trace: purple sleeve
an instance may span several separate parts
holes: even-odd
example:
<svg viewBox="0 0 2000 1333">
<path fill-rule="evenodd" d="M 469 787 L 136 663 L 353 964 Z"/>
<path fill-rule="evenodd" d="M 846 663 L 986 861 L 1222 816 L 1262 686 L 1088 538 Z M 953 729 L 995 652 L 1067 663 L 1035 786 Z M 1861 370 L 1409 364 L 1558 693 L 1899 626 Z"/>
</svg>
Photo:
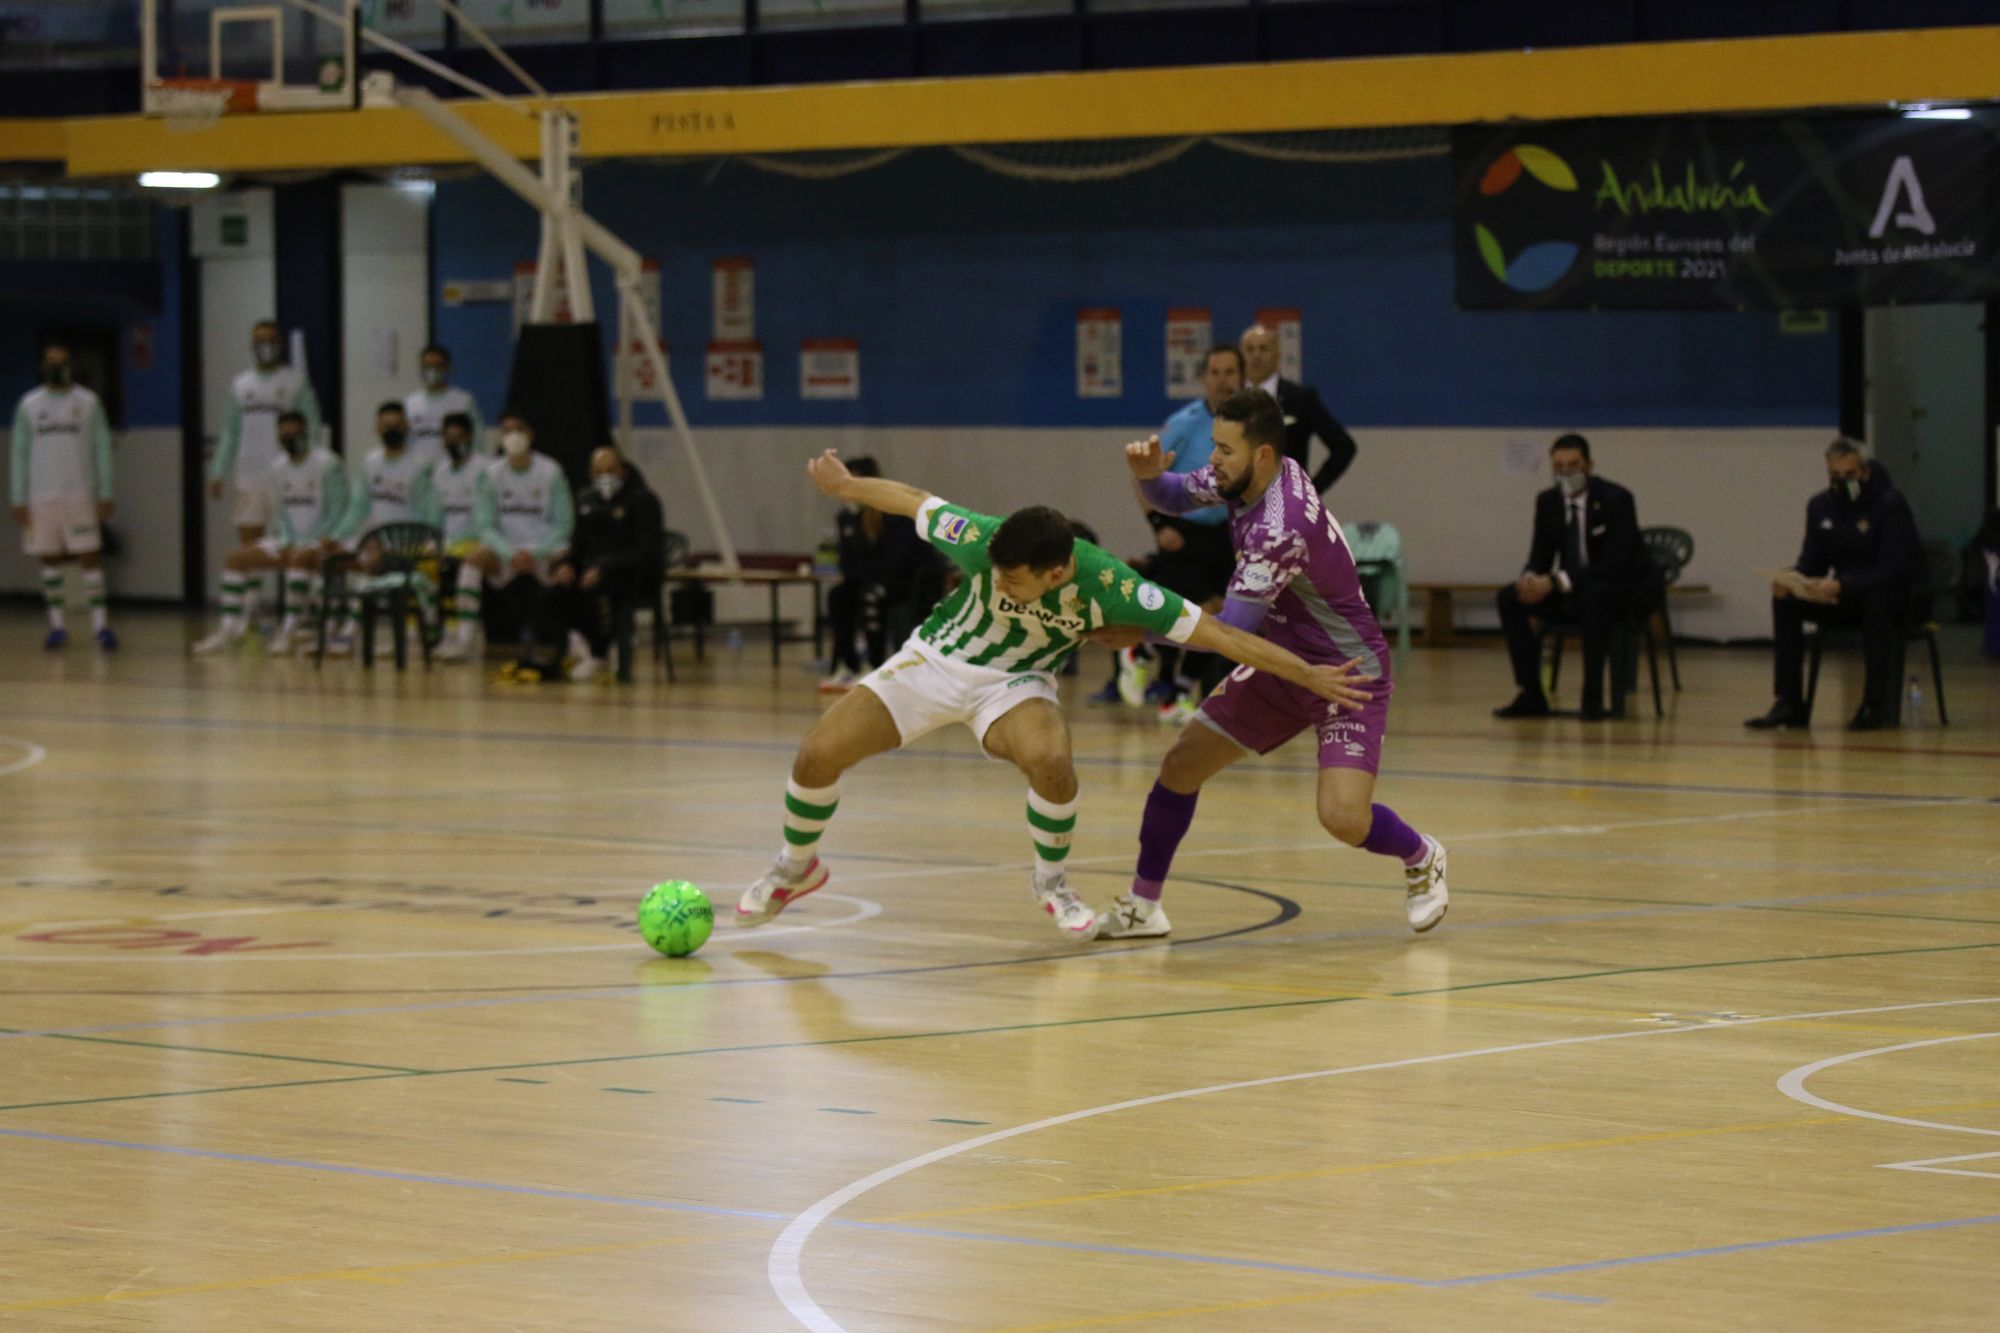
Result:
<svg viewBox="0 0 2000 1333">
<path fill-rule="evenodd" d="M 1263 622 L 1270 609 L 1270 604 L 1241 598 L 1233 594 L 1226 597 L 1224 606 L 1218 617 L 1222 622 L 1253 636 L 1259 633 Z"/>
<path fill-rule="evenodd" d="M 1139 483 L 1142 495 L 1153 509 L 1165 514 L 1181 514 L 1220 503 L 1221 497 L 1214 484 L 1212 468 L 1205 465 L 1188 474 L 1165 472 L 1156 478 Z"/>
</svg>

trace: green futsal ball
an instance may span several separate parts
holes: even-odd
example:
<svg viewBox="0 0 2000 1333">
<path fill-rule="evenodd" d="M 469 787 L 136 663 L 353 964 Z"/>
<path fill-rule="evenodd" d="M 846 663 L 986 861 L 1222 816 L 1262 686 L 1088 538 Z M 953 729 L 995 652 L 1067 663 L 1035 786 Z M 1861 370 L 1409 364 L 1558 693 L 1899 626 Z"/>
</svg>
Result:
<svg viewBox="0 0 2000 1333">
<path fill-rule="evenodd" d="M 637 916 L 639 930 L 646 942 L 658 952 L 670 957 L 683 957 L 694 953 L 710 937 L 714 921 L 714 910 L 706 895 L 695 885 L 686 881 L 668 881 L 652 887 L 641 902 Z"/>
</svg>

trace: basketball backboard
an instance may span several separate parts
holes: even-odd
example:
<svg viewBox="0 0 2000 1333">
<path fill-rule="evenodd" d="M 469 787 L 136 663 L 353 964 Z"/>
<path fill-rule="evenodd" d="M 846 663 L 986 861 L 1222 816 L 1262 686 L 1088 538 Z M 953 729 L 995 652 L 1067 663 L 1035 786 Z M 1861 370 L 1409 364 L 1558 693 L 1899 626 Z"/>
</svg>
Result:
<svg viewBox="0 0 2000 1333">
<path fill-rule="evenodd" d="M 148 115 L 183 116 L 204 99 L 222 101 L 217 110 L 225 112 L 350 109 L 358 104 L 359 73 L 357 65 L 362 0 L 159 0 L 141 0 L 143 108 Z"/>
</svg>

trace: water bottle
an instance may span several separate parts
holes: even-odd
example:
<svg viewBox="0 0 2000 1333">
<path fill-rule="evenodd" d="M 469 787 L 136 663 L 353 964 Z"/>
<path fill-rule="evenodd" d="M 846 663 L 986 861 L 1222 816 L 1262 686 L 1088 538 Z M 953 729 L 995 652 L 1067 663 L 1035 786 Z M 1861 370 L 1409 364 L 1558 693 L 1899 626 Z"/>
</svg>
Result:
<svg viewBox="0 0 2000 1333">
<path fill-rule="evenodd" d="M 744 642 L 742 629 L 738 626 L 731 626 L 727 631 L 725 643 L 728 650 L 733 656 L 740 656 L 742 651 Z"/>
<path fill-rule="evenodd" d="M 1912 673 L 1908 678 L 1904 709 L 1904 725 L 1910 727 L 1919 727 L 1925 725 L 1925 696 L 1918 676 Z"/>
<path fill-rule="evenodd" d="M 819 539 L 813 564 L 813 572 L 823 576 L 838 575 L 840 567 L 839 544 L 837 535 L 832 532 L 824 532 Z"/>
</svg>

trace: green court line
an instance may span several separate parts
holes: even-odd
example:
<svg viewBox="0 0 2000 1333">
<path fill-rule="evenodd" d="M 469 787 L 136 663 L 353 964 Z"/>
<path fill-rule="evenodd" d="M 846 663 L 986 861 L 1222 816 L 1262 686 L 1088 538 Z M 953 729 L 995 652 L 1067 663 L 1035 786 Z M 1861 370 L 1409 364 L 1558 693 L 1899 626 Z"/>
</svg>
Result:
<svg viewBox="0 0 2000 1333">
<path fill-rule="evenodd" d="M 716 1096 L 706 1099 L 712 1102 L 739 1104 L 762 1104 L 761 1100 L 736 1097 Z"/>
<path fill-rule="evenodd" d="M 536 1079 L 517 1077 L 501 1077 L 497 1081 L 519 1084 L 542 1086 L 548 1084 L 549 1080 Z"/>
<path fill-rule="evenodd" d="M 637 1095 L 654 1095 L 654 1090 L 620 1087 L 605 1087 L 602 1091 L 617 1093 Z"/>
<path fill-rule="evenodd" d="M 861 1116 L 871 1115 L 875 1112 L 860 1109 L 829 1106 L 818 1108 L 822 1112 Z"/>
<path fill-rule="evenodd" d="M 199 1053 L 381 1071 L 407 1075 L 427 1073 L 432 1071 L 409 1067 L 323 1058 L 177 1044 L 159 1043 L 136 1040 L 60 1033 L 41 1034 L 47 1039 L 190 1053 Z M 23 1030 L 0 1028 L 0 1032 L 17 1033 Z"/>
<path fill-rule="evenodd" d="M 1360 995 L 1332 995 L 1322 997 L 963 1029 L 870 1035 L 844 1038 L 704 1048 L 473 1067 L 385 1073 L 259 1085 L 243 1085 L 0 1105 L 0 1112 L 340 1083 L 568 1067 L 717 1054 L 748 1053 L 1012 1033 L 1161 1019 L 1313 1007 L 1359 1002 L 1376 997 Z M 1506 987 L 1538 985 L 1621 976 L 1981 950 L 2000 948 L 2000 941 L 1979 943 L 1647 966 L 1461 984 L 1446 987 L 1390 992 L 1389 998 L 1407 998 Z"/>
<path fill-rule="evenodd" d="M 940 1117 L 932 1119 L 931 1123 L 937 1123 L 972 1126 L 984 1126 L 992 1123 L 978 1120 Z"/>
</svg>

